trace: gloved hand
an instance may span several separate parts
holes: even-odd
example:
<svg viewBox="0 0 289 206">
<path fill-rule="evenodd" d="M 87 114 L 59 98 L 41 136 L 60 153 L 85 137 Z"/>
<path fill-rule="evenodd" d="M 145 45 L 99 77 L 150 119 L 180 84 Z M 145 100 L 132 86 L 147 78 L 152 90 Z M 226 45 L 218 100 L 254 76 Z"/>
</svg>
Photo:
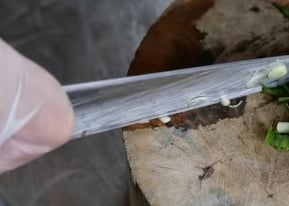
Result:
<svg viewBox="0 0 289 206">
<path fill-rule="evenodd" d="M 72 108 L 66 95 L 59 83 L 42 68 L 21 55 L 0 39 L 0 173 L 16 168 L 46 153 L 68 141 L 72 132 L 74 119 Z"/>
</svg>

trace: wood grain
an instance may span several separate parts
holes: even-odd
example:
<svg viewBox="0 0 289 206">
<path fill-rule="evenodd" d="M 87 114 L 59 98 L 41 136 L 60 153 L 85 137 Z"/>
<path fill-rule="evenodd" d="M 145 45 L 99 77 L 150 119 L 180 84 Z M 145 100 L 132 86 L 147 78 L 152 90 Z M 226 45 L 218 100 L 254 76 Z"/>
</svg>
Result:
<svg viewBox="0 0 289 206">
<path fill-rule="evenodd" d="M 281 205 L 289 201 L 286 192 L 288 188 L 289 171 L 288 162 L 289 154 L 279 152 L 264 143 L 264 137 L 267 129 L 272 121 L 278 119 L 288 119 L 288 110 L 273 103 L 267 102 L 266 98 L 257 95 L 248 97 L 246 111 L 241 117 L 221 120 L 216 124 L 205 127 L 201 127 L 197 130 L 184 130 L 175 128 L 159 127 L 153 129 L 149 128 L 132 131 L 125 131 L 124 134 L 128 156 L 134 178 L 151 205 L 165 206 L 209 205 Z"/>
</svg>

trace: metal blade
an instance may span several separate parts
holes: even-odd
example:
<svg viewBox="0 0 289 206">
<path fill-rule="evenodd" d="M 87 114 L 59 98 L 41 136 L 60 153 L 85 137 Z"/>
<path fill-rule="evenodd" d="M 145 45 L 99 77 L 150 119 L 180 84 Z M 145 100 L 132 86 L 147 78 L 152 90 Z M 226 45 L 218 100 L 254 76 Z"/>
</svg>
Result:
<svg viewBox="0 0 289 206">
<path fill-rule="evenodd" d="M 285 64 L 288 68 L 289 64 L 289 56 L 274 57 L 229 63 L 165 72 L 152 74 L 129 77 L 65 86 L 64 88 L 67 92 L 70 98 L 74 108 L 76 116 L 76 127 L 73 136 L 75 138 L 106 131 L 144 121 L 211 105 L 220 102 L 222 97 L 226 96 L 230 99 L 237 98 L 262 91 L 259 82 L 272 87 L 288 80 L 288 75 L 281 80 L 275 81 L 270 81 L 266 76 L 276 64 Z M 252 83 L 253 78 L 256 84 Z"/>
</svg>

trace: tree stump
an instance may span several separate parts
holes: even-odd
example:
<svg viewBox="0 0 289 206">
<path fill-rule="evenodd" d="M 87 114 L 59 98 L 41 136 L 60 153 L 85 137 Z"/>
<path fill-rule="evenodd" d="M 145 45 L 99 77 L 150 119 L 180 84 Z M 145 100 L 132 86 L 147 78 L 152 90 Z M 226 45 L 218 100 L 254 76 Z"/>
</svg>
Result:
<svg viewBox="0 0 289 206">
<path fill-rule="evenodd" d="M 124 128 L 124 137 L 128 159 L 134 183 L 140 188 L 140 193 L 143 197 L 138 200 L 147 202 L 142 205 L 162 206 L 215 205 L 286 205 L 289 200 L 288 192 L 289 186 L 289 153 L 277 151 L 264 143 L 266 131 L 272 122 L 278 120 L 288 120 L 288 109 L 275 103 L 271 98 L 262 93 L 234 100 L 236 102 L 243 101 L 240 107 L 234 109 L 222 106 L 218 104 L 208 107 L 171 116 L 171 122 L 165 125 L 158 120 L 152 120 L 146 124 L 138 124 Z M 135 75 L 224 62 L 288 54 L 289 48 L 289 21 L 278 11 L 274 5 L 262 0 L 178 0 L 171 5 L 151 28 L 138 49 L 130 68 L 129 75 Z"/>
</svg>

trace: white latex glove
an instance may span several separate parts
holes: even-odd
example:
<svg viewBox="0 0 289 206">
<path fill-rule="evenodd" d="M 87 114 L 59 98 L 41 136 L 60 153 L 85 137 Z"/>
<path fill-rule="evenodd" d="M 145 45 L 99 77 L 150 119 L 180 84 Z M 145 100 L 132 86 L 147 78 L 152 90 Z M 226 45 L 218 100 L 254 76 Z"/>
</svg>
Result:
<svg viewBox="0 0 289 206">
<path fill-rule="evenodd" d="M 42 68 L 21 55 L 11 47 L 0 39 L 0 173 L 16 168 L 46 153 L 68 141 L 72 132 L 74 119 L 72 107 L 65 93 L 58 82 Z"/>
</svg>

